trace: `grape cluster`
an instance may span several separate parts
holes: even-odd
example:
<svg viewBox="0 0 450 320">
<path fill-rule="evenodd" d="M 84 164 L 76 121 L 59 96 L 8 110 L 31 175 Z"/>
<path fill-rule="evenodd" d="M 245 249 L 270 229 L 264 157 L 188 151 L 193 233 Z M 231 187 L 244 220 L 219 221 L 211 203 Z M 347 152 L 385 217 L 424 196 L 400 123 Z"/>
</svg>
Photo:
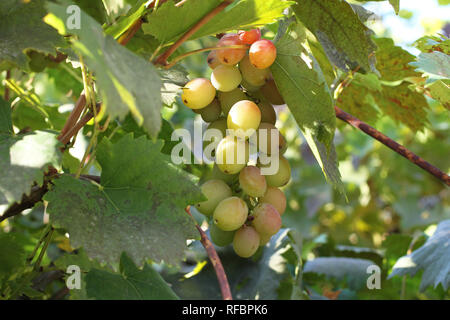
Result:
<svg viewBox="0 0 450 320">
<path fill-rule="evenodd" d="M 262 39 L 259 29 L 226 34 L 219 40 L 217 47 L 225 48 L 211 51 L 206 60 L 212 71 L 210 79 L 202 78 L 193 79 L 184 86 L 181 98 L 185 105 L 200 115 L 204 121 L 209 123 L 208 129 L 217 129 L 222 133 L 223 137 L 214 149 L 215 161 L 211 179 L 202 184 L 201 189 L 207 200 L 196 204 L 198 211 L 211 218 L 210 235 L 213 242 L 219 246 L 225 246 L 232 243 L 237 255 L 247 258 L 255 254 L 258 248 L 266 244 L 274 234 L 278 232 L 282 224 L 281 216 L 286 208 L 286 197 L 280 188 L 289 182 L 291 174 L 290 164 L 283 155 L 287 147 L 285 139 L 275 126 L 276 120 L 276 113 L 273 105 L 285 104 L 268 69 L 276 60 L 276 48 L 270 40 Z M 250 152 L 248 130 L 256 135 L 258 160 L 256 165 L 248 165 Z M 271 175 L 262 175 L 262 169 L 271 165 L 270 161 L 261 161 L 261 155 L 271 156 L 265 159 L 277 159 L 279 169 Z M 267 138 L 262 140 L 260 135 L 262 131 L 266 132 Z"/>
</svg>

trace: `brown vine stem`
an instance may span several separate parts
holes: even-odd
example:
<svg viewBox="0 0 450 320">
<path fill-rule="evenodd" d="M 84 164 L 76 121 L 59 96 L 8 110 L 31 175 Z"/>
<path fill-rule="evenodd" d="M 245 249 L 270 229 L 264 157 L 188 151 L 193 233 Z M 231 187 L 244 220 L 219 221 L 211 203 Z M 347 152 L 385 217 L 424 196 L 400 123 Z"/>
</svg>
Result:
<svg viewBox="0 0 450 320">
<path fill-rule="evenodd" d="M 93 118 L 94 114 L 92 112 L 88 112 L 85 116 L 83 116 L 81 120 L 77 122 L 74 126 L 69 129 L 66 134 L 59 138 L 59 139 L 64 145 L 68 143 L 69 143 L 70 139 L 77 134 L 80 129 L 86 125 L 89 120 Z"/>
<path fill-rule="evenodd" d="M 61 138 L 66 135 L 69 130 L 72 129 L 82 113 L 86 104 L 86 96 L 83 94 L 81 94 L 76 103 L 65 124 L 58 137 L 58 138 L 61 142 Z"/>
<path fill-rule="evenodd" d="M 182 36 L 163 53 L 155 60 L 154 64 L 167 65 L 167 60 L 171 54 L 173 54 L 179 46 L 187 40 L 204 25 L 208 22 L 229 5 L 233 2 L 231 1 L 224 1 L 208 13 L 193 26 Z"/>
<path fill-rule="evenodd" d="M 9 88 L 6 84 L 4 90 L 4 100 L 7 101 L 8 101 L 10 97 L 10 93 Z M 11 75 L 11 71 L 9 70 L 6 71 L 6 76 L 5 80 L 6 80 L 10 79 Z"/>
<path fill-rule="evenodd" d="M 349 124 L 365 133 L 383 144 L 404 157 L 421 168 L 433 175 L 444 183 L 448 186 L 450 186 L 450 176 L 443 172 L 439 169 L 415 154 L 411 151 L 385 135 L 369 125 L 348 113 L 339 108 L 336 105 L 335 108 L 336 116 L 343 121 Z"/>
<path fill-rule="evenodd" d="M 201 242 L 204 247 L 215 270 L 219 285 L 221 289 L 221 293 L 224 300 L 232 300 L 232 296 L 230 288 L 226 274 L 220 259 L 213 245 L 206 234 L 197 223 L 195 223 L 196 227 L 200 234 L 201 238 Z M 190 205 L 184 210 L 194 219 L 190 211 Z"/>
</svg>

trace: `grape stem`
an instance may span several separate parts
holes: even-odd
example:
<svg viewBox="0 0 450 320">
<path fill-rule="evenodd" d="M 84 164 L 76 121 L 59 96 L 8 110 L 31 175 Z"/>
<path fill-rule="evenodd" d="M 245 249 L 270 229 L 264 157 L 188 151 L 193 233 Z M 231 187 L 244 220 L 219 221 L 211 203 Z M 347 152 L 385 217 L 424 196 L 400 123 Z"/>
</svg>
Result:
<svg viewBox="0 0 450 320">
<path fill-rule="evenodd" d="M 204 25 L 208 22 L 229 5 L 233 2 L 231 1 L 222 1 L 218 6 L 213 9 L 202 18 L 193 26 L 185 33 L 173 44 L 163 53 L 155 60 L 154 64 L 164 65 L 163 66 L 167 65 L 167 60 L 176 50 L 178 48 L 194 34 Z"/>
<path fill-rule="evenodd" d="M 201 242 L 204 247 L 215 270 L 221 291 L 222 296 L 224 300 L 232 300 L 232 296 L 228 280 L 224 269 L 220 259 L 213 245 L 206 234 L 196 222 L 192 215 L 190 211 L 190 206 L 186 206 L 185 210 L 190 216 L 194 220 L 196 227 L 200 234 L 201 238 Z"/>
</svg>

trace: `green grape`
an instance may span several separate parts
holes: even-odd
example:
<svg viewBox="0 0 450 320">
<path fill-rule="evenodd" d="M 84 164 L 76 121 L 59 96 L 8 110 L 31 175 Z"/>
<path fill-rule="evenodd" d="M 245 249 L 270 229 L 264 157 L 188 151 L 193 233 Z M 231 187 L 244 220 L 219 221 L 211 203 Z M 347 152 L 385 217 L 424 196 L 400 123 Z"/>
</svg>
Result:
<svg viewBox="0 0 450 320">
<path fill-rule="evenodd" d="M 258 143 L 258 147 L 259 151 L 267 155 L 279 154 L 282 149 L 286 146 L 286 142 L 283 136 L 273 124 L 262 122 L 259 127 L 257 131 Z"/>
<path fill-rule="evenodd" d="M 208 54 L 207 58 L 207 62 L 209 66 L 211 69 L 215 69 L 216 67 L 221 65 L 221 64 L 217 56 L 217 52 L 214 50 L 213 50 Z"/>
<path fill-rule="evenodd" d="M 209 161 L 214 161 L 215 154 L 218 143 L 226 136 L 226 132 L 227 126 L 225 117 L 218 117 L 220 118 L 210 123 L 209 124 L 204 133 L 203 140 L 203 151 L 204 157 L 205 155 Z"/>
<path fill-rule="evenodd" d="M 239 70 L 241 71 L 242 77 L 247 83 L 253 86 L 258 87 L 263 86 L 270 76 L 270 69 L 259 69 L 254 67 L 251 63 L 248 54 L 239 62 Z"/>
<path fill-rule="evenodd" d="M 281 216 L 285 212 L 286 206 L 286 197 L 283 192 L 283 191 L 278 188 L 274 187 L 267 187 L 267 189 L 264 195 L 258 199 L 259 203 L 268 203 L 274 206 L 277 211 Z"/>
<path fill-rule="evenodd" d="M 254 208 L 252 216 L 253 218 L 252 225 L 259 234 L 265 236 L 271 236 L 277 233 L 281 227 L 282 222 L 281 220 L 281 216 L 278 212 L 275 207 L 270 204 L 266 203 L 260 203 Z"/>
<path fill-rule="evenodd" d="M 241 83 L 242 88 L 247 92 L 251 92 L 250 93 L 258 91 L 261 87 L 262 86 L 256 86 L 249 83 L 244 79 L 243 79 Z"/>
<path fill-rule="evenodd" d="M 197 78 L 190 81 L 184 86 L 183 91 L 181 98 L 186 106 L 192 109 L 200 109 L 205 107 L 211 103 L 214 99 L 216 92 L 215 88 L 211 83 L 209 79 L 201 78 Z"/>
<path fill-rule="evenodd" d="M 270 67 L 276 59 L 277 51 L 275 45 L 269 40 L 264 39 L 256 41 L 252 44 L 249 50 L 249 59 L 253 66 L 259 69 L 265 69 Z"/>
<path fill-rule="evenodd" d="M 285 185 L 289 182 L 291 175 L 291 170 L 290 165 L 287 159 L 280 154 L 279 157 L 274 160 L 278 160 L 278 168 L 277 172 L 273 174 L 269 174 L 265 175 L 266 181 L 268 186 L 273 187 L 280 187 Z M 261 168 L 266 168 L 271 166 L 271 164 L 262 164 L 259 160 L 258 165 Z"/>
<path fill-rule="evenodd" d="M 269 103 L 265 101 L 261 101 L 258 105 L 259 108 L 261 112 L 261 123 L 266 122 L 275 125 L 277 119 L 276 117 L 276 113 L 274 107 Z"/>
<path fill-rule="evenodd" d="M 244 224 L 247 219 L 248 215 L 248 208 L 246 203 L 238 197 L 234 196 L 225 199 L 220 202 L 215 209 L 213 215 L 214 222 L 221 230 L 226 231 L 233 231 L 238 229 Z"/>
<path fill-rule="evenodd" d="M 261 118 L 261 112 L 257 105 L 253 102 L 249 100 L 243 100 L 234 104 L 227 116 L 227 121 L 228 129 L 234 130 L 233 134 L 241 138 L 247 138 L 250 134 L 245 132 L 248 130 L 255 132 L 258 128 L 260 124 Z M 240 132 L 236 130 L 243 130 Z"/>
<path fill-rule="evenodd" d="M 259 89 L 262 94 L 271 104 L 276 105 L 281 105 L 285 104 L 285 102 L 278 89 L 273 79 L 266 81 L 266 83 Z"/>
<path fill-rule="evenodd" d="M 217 120 L 220 116 L 222 111 L 221 108 L 219 101 L 215 98 L 209 105 L 204 108 L 200 109 L 200 114 L 202 118 L 205 122 L 212 122 Z"/>
<path fill-rule="evenodd" d="M 211 81 L 213 85 L 218 91 L 227 92 L 231 91 L 237 88 L 242 80 L 241 74 L 239 70 L 236 66 L 232 66 L 220 65 L 214 69 L 211 75 Z"/>
<path fill-rule="evenodd" d="M 232 196 L 232 192 L 230 187 L 224 182 L 220 180 L 208 180 L 201 186 L 201 190 L 207 199 L 208 200 L 196 204 L 196 208 L 202 213 L 206 215 L 211 215 L 214 211 L 218 204 L 223 200 Z"/>
<path fill-rule="evenodd" d="M 247 99 L 247 97 L 241 89 L 237 88 L 233 90 L 228 92 L 218 92 L 218 98 L 220 102 L 224 115 L 228 115 L 229 111 L 234 104 L 239 101 Z"/>
<path fill-rule="evenodd" d="M 238 175 L 236 174 L 227 174 L 221 171 L 218 167 L 216 163 L 215 162 L 211 173 L 212 180 L 213 179 L 218 179 L 223 181 L 229 184 L 233 183 L 238 177 Z"/>
<path fill-rule="evenodd" d="M 248 142 L 238 138 L 234 136 L 226 136 L 218 145 L 216 151 L 216 163 L 219 169 L 223 172 L 227 174 L 235 174 L 244 168 L 249 160 L 249 146 Z"/>
<path fill-rule="evenodd" d="M 267 184 L 265 178 L 261 173 L 259 168 L 255 166 L 248 166 L 240 171 L 239 178 L 240 186 L 244 192 L 248 195 L 252 197 L 262 197 L 265 193 L 267 188 Z"/>
<path fill-rule="evenodd" d="M 255 253 L 259 247 L 260 241 L 260 237 L 257 231 L 253 227 L 244 225 L 237 231 L 235 233 L 233 241 L 233 247 L 236 254 L 241 257 L 246 258 L 250 257 L 255 254 Z"/>
<path fill-rule="evenodd" d="M 232 243 L 234 237 L 235 231 L 224 231 L 219 228 L 213 223 L 211 224 L 210 225 L 210 236 L 212 241 L 215 245 L 223 247 Z"/>
<path fill-rule="evenodd" d="M 235 49 L 231 48 L 221 49 L 217 50 L 217 57 L 220 62 L 225 65 L 236 65 L 245 55 L 247 51 L 245 48 L 240 49 L 238 48 Z M 221 38 L 218 44 L 219 47 L 228 46 L 239 45 L 243 45 L 242 41 L 239 39 L 239 35 L 235 34 L 227 34 Z"/>
</svg>

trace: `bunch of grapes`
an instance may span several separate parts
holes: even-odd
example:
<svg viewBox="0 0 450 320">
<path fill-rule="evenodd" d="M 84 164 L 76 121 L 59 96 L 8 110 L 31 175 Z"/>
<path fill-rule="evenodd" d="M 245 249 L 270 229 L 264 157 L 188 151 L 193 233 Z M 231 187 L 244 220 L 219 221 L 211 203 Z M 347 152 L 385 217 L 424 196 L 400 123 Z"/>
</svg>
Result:
<svg viewBox="0 0 450 320">
<path fill-rule="evenodd" d="M 235 33 L 225 34 L 219 41 L 217 47 L 225 48 L 211 51 L 207 58 L 208 64 L 212 70 L 211 79 L 199 78 L 189 81 L 183 89 L 182 100 L 185 105 L 200 115 L 204 121 L 209 123 L 208 129 L 218 129 L 224 137 L 214 147 L 215 162 L 211 179 L 202 184 L 201 189 L 207 200 L 196 204 L 196 208 L 203 214 L 210 218 L 210 235 L 213 242 L 220 247 L 232 244 L 237 255 L 247 258 L 255 254 L 258 248 L 266 244 L 274 234 L 278 232 L 282 224 L 281 216 L 286 208 L 286 197 L 280 188 L 289 182 L 291 174 L 290 164 L 283 155 L 287 148 L 285 139 L 275 126 L 276 120 L 276 113 L 273 105 L 285 104 L 268 69 L 276 60 L 276 48 L 270 40 L 262 39 L 259 28 Z M 257 141 L 256 148 L 258 159 L 255 165 L 249 165 L 250 141 Z M 274 158 L 278 163 L 278 169 L 272 174 L 263 174 L 262 169 L 270 166 Z M 252 131 L 256 139 L 249 139 L 252 135 L 244 134 Z M 266 138 L 262 139 L 263 130 Z"/>
</svg>

